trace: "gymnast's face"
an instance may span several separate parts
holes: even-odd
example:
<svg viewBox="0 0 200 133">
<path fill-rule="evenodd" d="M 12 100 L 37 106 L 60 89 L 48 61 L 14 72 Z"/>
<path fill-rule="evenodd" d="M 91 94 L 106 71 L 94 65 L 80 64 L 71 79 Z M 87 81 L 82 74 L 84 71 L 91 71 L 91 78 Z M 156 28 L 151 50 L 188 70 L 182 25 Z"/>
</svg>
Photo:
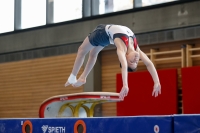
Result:
<svg viewBox="0 0 200 133">
<path fill-rule="evenodd" d="M 130 53 L 126 56 L 127 60 L 128 67 L 134 70 L 135 68 L 136 70 L 139 59 L 139 53 L 135 51 L 134 51 Z"/>
</svg>

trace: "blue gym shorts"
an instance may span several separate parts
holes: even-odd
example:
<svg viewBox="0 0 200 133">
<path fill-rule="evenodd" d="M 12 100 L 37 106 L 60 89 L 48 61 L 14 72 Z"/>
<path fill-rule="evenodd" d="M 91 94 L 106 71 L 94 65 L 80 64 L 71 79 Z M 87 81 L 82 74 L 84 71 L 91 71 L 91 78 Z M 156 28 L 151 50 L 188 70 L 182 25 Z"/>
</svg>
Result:
<svg viewBox="0 0 200 133">
<path fill-rule="evenodd" d="M 109 45 L 110 44 L 109 37 L 107 34 L 105 29 L 106 25 L 102 24 L 101 24 L 97 26 L 88 36 L 90 43 L 94 46 L 100 46 L 104 47 Z"/>
</svg>

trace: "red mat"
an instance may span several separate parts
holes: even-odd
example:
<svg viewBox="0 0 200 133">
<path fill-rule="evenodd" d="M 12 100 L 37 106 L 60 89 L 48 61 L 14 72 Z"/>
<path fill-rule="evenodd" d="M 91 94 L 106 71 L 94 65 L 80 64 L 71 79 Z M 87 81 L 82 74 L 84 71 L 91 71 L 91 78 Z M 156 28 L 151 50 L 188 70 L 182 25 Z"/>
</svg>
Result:
<svg viewBox="0 0 200 133">
<path fill-rule="evenodd" d="M 152 96 L 153 86 L 154 84 L 149 72 L 148 71 L 142 72 L 136 72 L 130 73 L 128 74 L 129 92 L 127 98 L 126 96 L 123 102 L 121 102 L 117 103 L 117 115 L 120 116 L 124 116 L 145 115 L 165 115 L 176 114 L 178 109 L 177 104 L 177 69 L 171 69 L 167 70 L 159 70 L 158 73 L 160 80 L 161 84 L 162 94 L 157 97 L 156 98 Z M 120 92 L 120 91 L 122 87 L 122 81 L 121 74 L 117 74 L 116 76 L 117 84 L 116 83 L 117 88 L 116 92 Z"/>
<path fill-rule="evenodd" d="M 194 67 L 182 68 L 182 87 L 183 109 L 183 113 L 186 114 L 199 114 L 200 112 L 200 66 L 196 66 L 198 67 Z"/>
</svg>

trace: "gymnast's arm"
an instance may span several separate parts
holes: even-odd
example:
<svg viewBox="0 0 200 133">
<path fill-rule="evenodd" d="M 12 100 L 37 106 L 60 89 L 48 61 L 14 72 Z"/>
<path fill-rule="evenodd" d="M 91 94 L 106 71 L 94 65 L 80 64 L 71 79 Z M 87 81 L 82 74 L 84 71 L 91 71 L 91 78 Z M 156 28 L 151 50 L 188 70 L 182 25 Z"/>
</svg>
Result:
<svg viewBox="0 0 200 133">
<path fill-rule="evenodd" d="M 122 67 L 121 69 L 122 75 L 123 86 L 119 94 L 120 99 L 124 99 L 124 97 L 128 95 L 129 88 L 128 87 L 128 75 L 127 68 L 128 64 L 127 66 L 126 55 L 125 56 L 126 52 L 127 51 L 124 51 L 122 47 L 124 45 L 120 45 L 120 43 L 115 43 L 115 45 L 117 48 L 117 54 Z"/>
<path fill-rule="evenodd" d="M 159 78 L 157 74 L 157 72 L 155 68 L 153 63 L 151 61 L 146 55 L 147 54 L 143 53 L 140 49 L 139 51 L 140 55 L 140 58 L 146 66 L 153 79 L 154 83 L 160 83 Z"/>
<path fill-rule="evenodd" d="M 122 67 L 121 69 L 122 75 L 123 84 L 124 88 L 126 85 L 128 88 L 128 83 L 127 79 L 128 75 L 127 68 L 127 63 L 125 55 L 125 52 L 123 50 L 119 49 L 117 49 L 117 54 Z"/>
<path fill-rule="evenodd" d="M 155 97 L 158 96 L 158 93 L 162 94 L 161 93 L 161 87 L 158 75 L 154 65 L 151 61 L 146 55 L 147 54 L 143 53 L 139 48 L 140 58 L 146 66 L 148 70 L 151 75 L 154 82 L 154 89 L 152 93 L 152 95 L 155 95 Z"/>
</svg>

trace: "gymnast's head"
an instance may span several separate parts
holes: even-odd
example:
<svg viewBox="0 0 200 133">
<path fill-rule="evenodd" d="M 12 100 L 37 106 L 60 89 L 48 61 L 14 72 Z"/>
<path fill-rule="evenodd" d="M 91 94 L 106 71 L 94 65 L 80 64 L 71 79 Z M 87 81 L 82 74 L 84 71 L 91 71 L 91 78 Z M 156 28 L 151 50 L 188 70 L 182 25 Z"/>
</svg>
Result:
<svg viewBox="0 0 200 133">
<path fill-rule="evenodd" d="M 134 50 L 132 51 L 127 54 L 126 55 L 127 64 L 128 66 L 127 71 L 130 72 L 135 72 L 137 69 L 137 67 L 139 59 L 139 53 L 136 51 Z M 121 68 L 121 63 L 120 66 Z"/>
</svg>

